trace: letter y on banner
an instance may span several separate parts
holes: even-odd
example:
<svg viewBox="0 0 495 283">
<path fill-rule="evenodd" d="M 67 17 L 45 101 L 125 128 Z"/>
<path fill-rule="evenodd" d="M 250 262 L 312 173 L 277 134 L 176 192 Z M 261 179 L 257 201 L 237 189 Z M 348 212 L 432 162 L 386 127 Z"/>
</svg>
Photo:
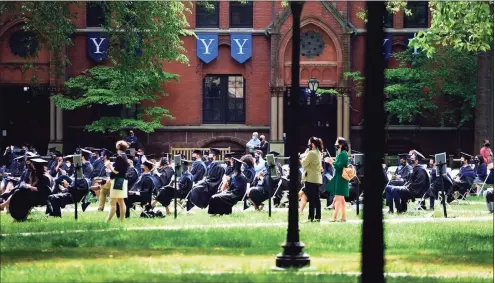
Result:
<svg viewBox="0 0 495 283">
<path fill-rule="evenodd" d="M 197 53 L 197 57 L 201 59 L 205 63 L 207 64 L 213 60 L 218 56 L 218 34 L 213 34 L 197 33 L 197 44 L 196 49 Z"/>
<path fill-rule="evenodd" d="M 242 64 L 246 61 L 251 58 L 252 54 L 252 35 L 250 34 L 231 34 L 231 56 L 237 61 Z"/>
<path fill-rule="evenodd" d="M 87 48 L 88 56 L 93 60 L 96 62 L 100 62 L 107 57 L 108 43 L 108 35 L 101 33 L 88 33 L 87 36 Z"/>
</svg>

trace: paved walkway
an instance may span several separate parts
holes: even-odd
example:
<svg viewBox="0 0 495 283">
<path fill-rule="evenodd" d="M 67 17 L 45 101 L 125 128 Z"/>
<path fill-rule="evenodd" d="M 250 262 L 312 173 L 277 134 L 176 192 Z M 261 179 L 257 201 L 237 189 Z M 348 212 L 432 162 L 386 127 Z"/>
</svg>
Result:
<svg viewBox="0 0 495 283">
<path fill-rule="evenodd" d="M 249 228 L 268 227 L 286 227 L 288 222 L 278 222 L 276 223 L 237 223 L 223 224 L 201 225 L 186 225 L 180 226 L 176 225 L 168 226 L 150 226 L 132 227 L 112 228 L 91 230 L 91 232 L 99 232 L 119 230 L 134 231 L 138 231 L 161 230 L 165 231 L 176 230 L 203 229 L 211 229 L 240 228 L 251 227 Z M 470 221 L 468 222 L 477 221 L 493 221 L 493 216 L 486 216 L 484 217 L 468 217 L 446 218 L 408 218 L 386 219 L 385 218 L 384 223 L 393 224 L 416 223 L 432 223 L 453 222 Z M 66 231 L 30 232 L 22 233 L 0 234 L 1 237 L 12 236 L 26 236 L 47 235 L 71 233 L 84 233 L 90 230 L 68 230 Z M 300 225 L 306 226 L 307 225 L 330 225 L 361 224 L 363 220 L 358 219 L 354 220 L 349 220 L 345 223 L 335 223 L 327 221 L 323 221 L 319 223 L 301 223 Z"/>
</svg>

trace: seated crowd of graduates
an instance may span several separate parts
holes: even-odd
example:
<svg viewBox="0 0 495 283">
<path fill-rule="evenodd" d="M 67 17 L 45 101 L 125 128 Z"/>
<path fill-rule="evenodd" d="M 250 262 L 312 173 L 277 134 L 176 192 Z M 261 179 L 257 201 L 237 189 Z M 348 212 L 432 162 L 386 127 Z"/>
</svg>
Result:
<svg viewBox="0 0 495 283">
<path fill-rule="evenodd" d="M 399 165 L 385 188 L 386 204 L 389 209 L 389 213 L 394 213 L 394 204 L 397 213 L 403 213 L 407 211 L 407 201 L 419 199 L 421 208 L 426 210 L 425 199 L 429 199 L 429 210 L 434 210 L 435 200 L 442 196 L 444 191 L 446 197 L 441 197 L 442 203 L 446 199 L 448 204 L 457 199 L 464 199 L 470 194 L 479 194 L 481 188 L 493 184 L 493 160 L 488 164 L 485 163 L 485 159 L 481 155 L 473 156 L 463 153 L 460 160 L 462 164 L 461 167 L 456 175 L 451 175 L 453 171 L 447 172 L 447 170 L 441 174 L 437 174 L 437 165 L 433 159 L 426 159 L 422 154 L 415 150 L 411 150 L 409 154 L 399 154 Z M 487 202 L 489 211 L 493 214 L 493 188 L 485 190 L 483 194 Z"/>
<path fill-rule="evenodd" d="M 234 205 L 243 199 L 247 208 L 248 198 L 246 194 L 249 187 L 253 184 L 252 197 L 258 205 L 269 197 L 271 191 L 265 178 L 269 175 L 260 151 L 253 156 L 248 154 L 238 159 L 239 153 L 224 153 L 224 160 L 220 160 L 220 150 L 212 148 L 209 152 L 193 151 L 191 160 L 181 159 L 181 164 L 172 164 L 171 154 L 162 153 L 156 161 L 153 155 L 145 155 L 143 150 L 139 149 L 134 157 L 128 149 L 126 153 L 128 166 L 125 175 L 128 191 L 125 201 L 125 216 L 130 217 L 130 211 L 137 203 L 143 206 L 143 217 L 162 216 L 164 214 L 153 212 L 154 208 L 158 202 L 165 207 L 165 213 L 170 214 L 169 205 L 176 196 L 181 205 L 189 210 L 195 206 L 203 209 L 207 207 L 210 214 L 230 214 Z M 44 160 L 37 154 L 24 150 L 8 151 L 10 163 L 2 168 L 0 210 L 8 207 L 11 215 L 14 219 L 21 221 L 26 219 L 31 209 L 36 206 L 46 206 L 46 214 L 61 217 L 63 208 L 67 205 L 80 202 L 84 212 L 87 208 L 92 198 L 97 197 L 99 201 L 98 210 L 103 211 L 108 198 L 111 197 L 111 176 L 116 157 L 109 150 L 85 147 L 77 149 L 75 154 L 66 156 L 50 147 L 50 160 Z M 82 168 L 75 168 L 75 156 L 80 156 Z M 176 184 L 174 184 L 176 168 L 181 172 Z M 282 171 L 279 163 L 277 173 Z M 271 182 L 275 187 L 279 182 Z M 118 217 L 120 210 L 116 209 Z"/>
<path fill-rule="evenodd" d="M 125 152 L 128 165 L 125 176 L 129 190 L 125 201 L 125 217 L 130 217 L 130 211 L 139 203 L 143 208 L 142 217 L 156 217 L 163 216 L 162 212 L 153 210 L 158 202 L 165 208 L 165 214 L 170 214 L 169 205 L 176 196 L 180 206 L 189 210 L 195 206 L 202 209 L 208 208 L 208 213 L 214 215 L 231 214 L 233 206 L 242 201 L 245 209 L 251 205 L 257 210 L 263 210 L 263 202 L 273 197 L 275 207 L 281 205 L 282 191 L 288 191 L 288 169 L 275 159 L 275 164 L 270 167 L 263 151 L 256 150 L 251 154 L 226 153 L 220 161 L 220 150 L 212 148 L 207 152 L 193 150 L 191 160 L 181 159 L 181 164 L 173 164 L 172 154 L 162 153 L 156 160 L 154 155 L 145 155 L 141 148 L 133 155 L 129 150 Z M 97 197 L 99 201 L 98 210 L 103 211 L 111 190 L 110 179 L 115 156 L 110 150 L 93 148 L 79 148 L 74 155 L 65 156 L 52 147 L 49 160 L 42 159 L 39 155 L 25 150 L 12 150 L 8 152 L 10 163 L 2 168 L 0 172 L 3 176 L 1 184 L 0 209 L 8 207 L 11 215 L 14 219 L 21 221 L 26 219 L 31 209 L 36 206 L 46 206 L 46 214 L 61 217 L 63 207 L 80 201 L 83 211 L 88 207 L 92 198 Z M 399 213 L 406 212 L 408 200 L 430 198 L 430 209 L 434 209 L 434 203 L 442 189 L 442 183 L 449 202 L 460 196 L 464 196 L 477 186 L 478 190 L 481 184 L 493 184 L 493 162 L 487 165 L 481 156 L 474 157 L 464 154 L 461 159 L 463 164 L 457 176 L 452 176 L 448 173 L 437 177 L 434 161 L 424 164 L 428 160 L 415 149 L 408 154 L 399 155 L 400 164 L 389 181 L 384 167 L 384 178 L 388 183 L 383 193 L 391 214 L 395 210 Z M 330 163 L 326 161 L 329 155 L 327 150 L 322 156 L 323 177 L 319 197 L 327 199 L 327 208 L 331 209 L 334 202 L 332 194 L 325 191 L 325 184 L 333 178 L 334 170 Z M 349 194 L 345 201 L 354 201 L 358 196 L 356 180 L 351 180 L 349 187 Z M 483 194 L 487 200 L 489 210 L 493 213 L 493 190 L 488 190 Z M 302 189 L 299 195 L 301 201 L 300 212 L 301 214 L 308 199 L 306 195 Z M 81 156 L 81 168 L 75 168 L 74 159 L 76 155 Z M 175 170 L 180 171 L 180 176 L 175 177 Z M 426 209 L 424 200 L 420 205 Z M 276 157 L 278 152 L 269 152 Z M 78 169 L 83 173 L 78 176 Z M 301 189 L 305 186 L 301 182 Z"/>
</svg>

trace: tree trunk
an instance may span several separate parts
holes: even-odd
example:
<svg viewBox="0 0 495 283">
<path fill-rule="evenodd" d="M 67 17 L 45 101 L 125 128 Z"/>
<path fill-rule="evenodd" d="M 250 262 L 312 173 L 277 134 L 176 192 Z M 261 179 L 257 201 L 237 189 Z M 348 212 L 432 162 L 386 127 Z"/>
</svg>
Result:
<svg viewBox="0 0 495 283">
<path fill-rule="evenodd" d="M 493 53 L 493 46 L 492 49 L 488 51 L 479 53 L 477 57 L 477 82 L 475 115 L 474 146 L 474 153 L 479 155 L 479 151 L 482 145 L 483 140 L 489 139 L 492 144 L 494 143 L 494 89 L 493 66 L 494 62 Z"/>
<path fill-rule="evenodd" d="M 382 159 L 385 152 L 386 144 L 385 130 L 386 120 L 384 105 L 384 73 L 385 63 L 382 46 L 384 36 L 383 25 L 383 16 L 386 12 L 384 2 L 371 2 L 367 2 L 368 14 L 366 41 L 364 97 L 364 137 L 363 135 L 365 160 L 364 169 L 366 176 L 363 182 L 364 192 L 364 202 L 362 240 L 362 271 L 361 282 L 384 282 L 384 240 L 382 204 L 382 191 L 385 185 L 382 169 Z"/>
</svg>

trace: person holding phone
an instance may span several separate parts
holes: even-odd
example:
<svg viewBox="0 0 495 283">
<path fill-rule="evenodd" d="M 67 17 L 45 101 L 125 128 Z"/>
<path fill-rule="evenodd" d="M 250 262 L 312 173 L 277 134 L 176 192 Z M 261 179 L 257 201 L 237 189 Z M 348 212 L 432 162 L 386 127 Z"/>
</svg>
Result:
<svg viewBox="0 0 495 283">
<path fill-rule="evenodd" d="M 303 191 L 307 198 L 309 203 L 309 211 L 308 220 L 312 222 L 314 221 L 319 222 L 321 219 L 321 207 L 319 187 L 322 185 L 322 155 L 321 153 L 322 149 L 321 140 L 316 137 L 311 137 L 308 142 L 308 151 L 303 156 L 301 160 L 301 164 L 303 168 L 303 172 L 302 181 L 305 185 Z"/>
<path fill-rule="evenodd" d="M 117 205 L 119 206 L 120 218 L 121 222 L 123 222 L 125 218 L 126 205 L 125 204 L 124 199 L 127 198 L 128 185 L 126 177 L 126 173 L 129 165 L 125 152 L 129 146 L 127 142 L 123 140 L 121 140 L 116 143 L 117 155 L 116 159 L 113 165 L 108 161 L 104 166 L 111 171 L 110 175 L 111 189 L 110 187 L 111 209 L 107 218 L 107 222 L 111 221 L 112 218 L 115 214 L 117 209 Z"/>
</svg>

